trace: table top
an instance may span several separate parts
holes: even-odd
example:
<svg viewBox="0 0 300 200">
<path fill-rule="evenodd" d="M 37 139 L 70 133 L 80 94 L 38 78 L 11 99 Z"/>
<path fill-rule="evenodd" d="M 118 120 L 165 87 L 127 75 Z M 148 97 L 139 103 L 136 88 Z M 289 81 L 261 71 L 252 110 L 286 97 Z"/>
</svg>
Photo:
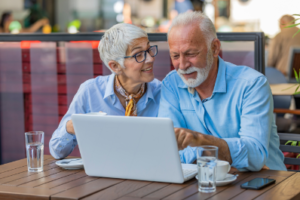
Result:
<svg viewBox="0 0 300 200">
<path fill-rule="evenodd" d="M 298 84 L 294 83 L 287 83 L 283 84 L 270 84 L 271 90 L 273 95 L 293 95 L 295 93 L 295 89 L 296 89 Z"/>
<path fill-rule="evenodd" d="M 36 173 L 27 172 L 27 166 L 26 159 L 24 159 L 9 163 L 0 166 L 0 199 L 49 199 L 53 200 L 70 199 L 82 199 L 86 200 L 101 199 L 109 200 L 112 199 L 127 200 L 152 199 L 186 199 L 190 200 L 197 199 L 219 199 L 223 200 L 228 199 L 241 199 L 245 200 L 250 199 L 257 199 L 261 200 L 268 199 L 300 199 L 300 173 L 283 171 L 265 170 L 258 172 L 249 172 L 239 173 L 237 180 L 226 186 L 218 187 L 216 192 L 207 194 L 198 192 L 197 181 L 195 178 L 183 184 L 177 184 L 129 180 L 92 177 L 87 176 L 83 170 L 65 170 L 59 167 L 54 163 L 57 161 L 48 155 L 44 155 L 44 171 Z M 240 184 L 257 177 L 270 178 L 277 180 L 275 184 L 260 190 L 249 190 L 240 188 Z"/>
</svg>

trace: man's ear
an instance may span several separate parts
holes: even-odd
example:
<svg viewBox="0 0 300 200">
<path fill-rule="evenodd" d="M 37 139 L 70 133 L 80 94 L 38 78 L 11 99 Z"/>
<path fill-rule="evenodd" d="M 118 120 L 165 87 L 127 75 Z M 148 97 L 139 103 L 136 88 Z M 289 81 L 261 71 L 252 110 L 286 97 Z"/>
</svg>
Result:
<svg viewBox="0 0 300 200">
<path fill-rule="evenodd" d="M 220 51 L 221 45 L 220 41 L 218 40 L 220 39 L 215 39 L 212 41 L 212 45 L 211 43 L 212 47 L 213 57 L 218 57 Z"/>
<path fill-rule="evenodd" d="M 117 74 L 120 74 L 121 70 L 122 72 L 120 64 L 118 62 L 111 60 L 113 61 L 109 61 L 108 64 L 111 70 Z"/>
</svg>

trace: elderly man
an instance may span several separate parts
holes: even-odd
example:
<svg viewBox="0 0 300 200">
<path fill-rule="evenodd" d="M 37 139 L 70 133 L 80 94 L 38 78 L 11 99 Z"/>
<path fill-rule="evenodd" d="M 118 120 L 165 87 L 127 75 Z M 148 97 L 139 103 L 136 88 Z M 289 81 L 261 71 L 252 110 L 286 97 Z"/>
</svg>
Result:
<svg viewBox="0 0 300 200">
<path fill-rule="evenodd" d="M 286 26 L 291 25 L 295 23 L 294 21 L 295 19 L 293 16 L 289 15 L 285 15 L 281 17 L 279 21 L 279 25 L 281 32 L 276 35 L 271 41 L 269 49 L 267 65 L 273 67 L 274 67 L 279 70 L 285 75 L 287 75 L 289 68 L 288 70 L 288 65 L 289 53 L 291 46 L 299 46 L 300 44 L 300 34 L 298 34 L 293 37 L 293 35 L 300 29 L 296 27 L 286 28 L 285 29 Z"/>
<path fill-rule="evenodd" d="M 169 73 L 162 83 L 161 99 L 158 117 L 167 117 L 173 120 L 179 148 L 184 150 L 179 151 L 182 163 L 193 163 L 196 159 L 196 146 L 205 145 L 213 145 L 219 148 L 219 159 L 228 161 L 233 167 L 243 170 L 258 171 L 265 166 L 275 170 L 286 170 L 283 161 L 284 157 L 279 148 L 279 140 L 273 115 L 273 102 L 269 85 L 264 75 L 246 66 L 238 66 L 224 61 L 218 56 L 220 49 L 220 42 L 217 38 L 214 26 L 208 17 L 198 12 L 190 12 L 178 15 L 174 20 L 169 30 L 168 37 L 171 59 L 176 70 Z"/>
</svg>

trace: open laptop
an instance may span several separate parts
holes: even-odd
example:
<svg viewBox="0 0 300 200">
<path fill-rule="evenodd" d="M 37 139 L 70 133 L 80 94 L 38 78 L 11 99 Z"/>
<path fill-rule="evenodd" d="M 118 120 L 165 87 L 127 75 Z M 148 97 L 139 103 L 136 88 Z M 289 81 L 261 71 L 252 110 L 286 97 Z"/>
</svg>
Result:
<svg viewBox="0 0 300 200">
<path fill-rule="evenodd" d="M 194 177 L 197 173 L 197 166 L 192 164 L 181 164 L 172 120 L 167 118 L 136 117 L 114 116 L 89 115 L 83 114 L 73 114 L 72 119 L 76 135 L 86 174 L 90 176 L 94 176 L 114 178 L 129 179 L 163 182 L 177 183 L 181 183 Z"/>
</svg>

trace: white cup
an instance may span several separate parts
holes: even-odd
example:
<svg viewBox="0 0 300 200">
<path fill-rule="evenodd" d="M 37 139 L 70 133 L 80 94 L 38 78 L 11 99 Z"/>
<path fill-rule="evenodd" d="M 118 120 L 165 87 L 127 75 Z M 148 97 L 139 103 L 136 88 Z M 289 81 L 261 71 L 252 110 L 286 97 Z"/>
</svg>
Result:
<svg viewBox="0 0 300 200">
<path fill-rule="evenodd" d="M 228 172 L 230 171 L 231 167 L 229 163 L 230 162 L 219 160 L 217 161 L 216 172 L 216 180 L 219 181 L 223 180 L 225 179 Z"/>
</svg>

